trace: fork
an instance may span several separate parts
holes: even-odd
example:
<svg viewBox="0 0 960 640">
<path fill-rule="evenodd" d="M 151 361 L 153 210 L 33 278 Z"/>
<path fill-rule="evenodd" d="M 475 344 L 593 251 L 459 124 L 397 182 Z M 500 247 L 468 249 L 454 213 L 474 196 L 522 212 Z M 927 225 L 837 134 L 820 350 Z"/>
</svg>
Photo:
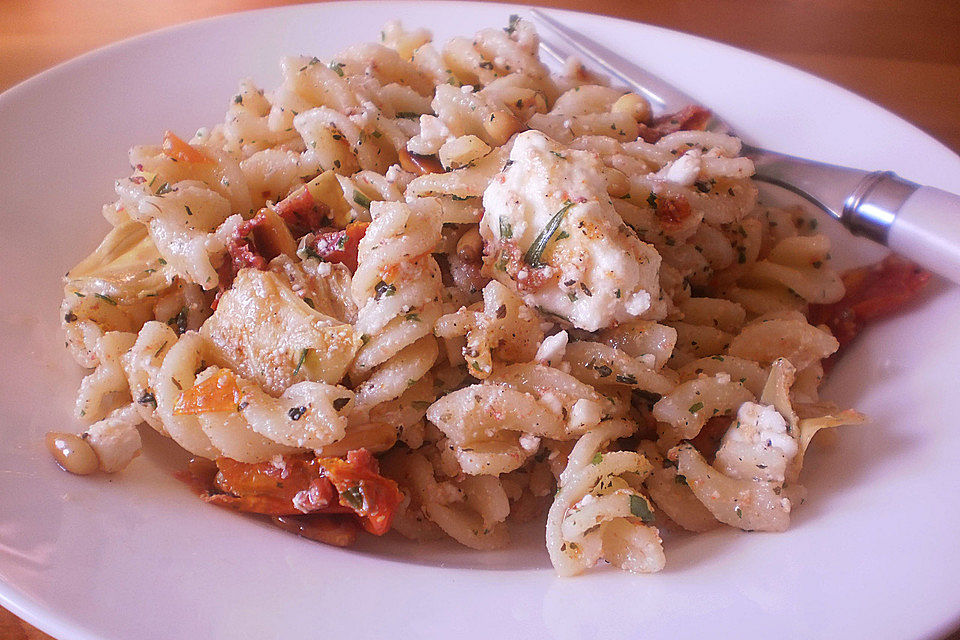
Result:
<svg viewBox="0 0 960 640">
<path fill-rule="evenodd" d="M 903 179 L 891 171 L 868 171 L 818 162 L 784 154 L 744 143 L 741 152 L 755 163 L 755 179 L 787 189 L 806 199 L 840 222 L 851 231 L 879 243 L 960 285 L 960 196 Z M 573 54 L 581 56 L 643 96 L 661 113 L 673 113 L 698 102 L 684 92 L 612 51 L 589 39 L 537 9 L 529 8 L 528 12 L 540 32 L 542 50 L 561 63 Z M 733 135 L 733 127 L 712 113 L 707 129 Z"/>
</svg>

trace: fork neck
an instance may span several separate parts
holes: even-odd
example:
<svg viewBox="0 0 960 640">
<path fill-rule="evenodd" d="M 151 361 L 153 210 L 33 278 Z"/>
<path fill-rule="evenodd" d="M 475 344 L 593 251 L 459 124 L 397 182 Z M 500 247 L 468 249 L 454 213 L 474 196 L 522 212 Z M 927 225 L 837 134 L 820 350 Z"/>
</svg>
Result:
<svg viewBox="0 0 960 640">
<path fill-rule="evenodd" d="M 884 244 L 899 208 L 919 186 L 900 178 L 891 172 L 871 172 L 803 159 L 744 144 L 742 154 L 754 161 L 756 169 L 755 179 L 784 188 L 803 197 L 840 221 L 853 232 Z"/>
</svg>

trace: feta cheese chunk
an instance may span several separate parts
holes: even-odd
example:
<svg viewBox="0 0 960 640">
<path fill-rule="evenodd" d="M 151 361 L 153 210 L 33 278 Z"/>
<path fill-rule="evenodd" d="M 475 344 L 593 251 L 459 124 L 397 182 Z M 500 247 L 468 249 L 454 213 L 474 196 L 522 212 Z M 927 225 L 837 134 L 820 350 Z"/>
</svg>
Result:
<svg viewBox="0 0 960 640">
<path fill-rule="evenodd" d="M 664 172 L 664 180 L 683 186 L 692 186 L 699 176 L 701 169 L 701 152 L 697 149 L 691 149 L 668 165 Z"/>
<path fill-rule="evenodd" d="M 744 402 L 738 410 L 737 417 L 725 434 L 716 455 L 716 467 L 731 477 L 743 479 L 755 478 L 767 481 L 783 482 L 787 465 L 797 455 L 799 448 L 796 438 L 789 433 L 786 420 L 773 406 L 763 405 L 752 402 Z"/>
<path fill-rule="evenodd" d="M 538 131 L 530 130 L 517 135 L 506 168 L 492 180 L 483 195 L 484 212 L 480 225 L 481 236 L 494 247 L 492 276 L 517 291 L 526 304 L 565 318 L 577 328 L 594 331 L 642 316 L 660 296 L 658 274 L 661 257 L 652 246 L 644 242 L 621 220 L 607 192 L 604 168 L 596 153 L 565 148 Z"/>
<path fill-rule="evenodd" d="M 568 340 L 568 335 L 566 331 L 561 331 L 556 334 L 546 337 L 539 346 L 535 356 L 535 360 L 540 363 L 546 365 L 551 366 L 560 362 L 563 358 Z"/>
</svg>

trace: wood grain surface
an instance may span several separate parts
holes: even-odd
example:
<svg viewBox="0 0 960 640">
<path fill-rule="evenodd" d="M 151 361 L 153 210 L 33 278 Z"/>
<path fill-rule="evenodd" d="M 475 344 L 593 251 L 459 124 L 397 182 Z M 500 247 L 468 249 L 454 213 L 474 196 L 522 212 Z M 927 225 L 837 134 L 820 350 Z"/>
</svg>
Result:
<svg viewBox="0 0 960 640">
<path fill-rule="evenodd" d="M 933 135 L 955 151 L 960 151 L 960 0 L 591 0 L 527 0 L 529 4 L 583 10 L 654 24 L 732 44 L 796 66 L 841 85 L 893 111 Z M 58 63 L 111 42 L 171 25 L 230 12 L 295 3 L 281 0 L 0 0 L 0 91 Z M 50 638 L 0 608 L 0 637 L 4 640 L 38 640 Z M 953 633 L 950 640 L 960 640 L 960 633 Z"/>
</svg>

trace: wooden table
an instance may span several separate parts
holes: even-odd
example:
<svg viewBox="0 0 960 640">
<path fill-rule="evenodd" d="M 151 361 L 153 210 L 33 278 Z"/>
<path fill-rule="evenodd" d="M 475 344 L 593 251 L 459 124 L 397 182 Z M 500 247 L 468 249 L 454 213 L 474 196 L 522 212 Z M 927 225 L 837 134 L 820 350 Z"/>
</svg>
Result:
<svg viewBox="0 0 960 640">
<path fill-rule="evenodd" d="M 595 0 L 589 3 L 576 0 L 527 0 L 530 4 L 588 10 L 663 26 L 718 40 L 772 57 L 838 83 L 890 109 L 933 135 L 955 151 L 960 151 L 960 1 L 947 0 Z M 290 0 L 172 0 L 152 1 L 114 0 L 3 0 L 0 11 L 0 91 L 59 62 L 114 41 L 176 23 L 248 9 L 289 4 Z M 50 638 L 0 608 L 0 638 L 7 640 L 36 640 Z M 960 633 L 954 633 L 950 640 L 960 640 Z"/>
</svg>

